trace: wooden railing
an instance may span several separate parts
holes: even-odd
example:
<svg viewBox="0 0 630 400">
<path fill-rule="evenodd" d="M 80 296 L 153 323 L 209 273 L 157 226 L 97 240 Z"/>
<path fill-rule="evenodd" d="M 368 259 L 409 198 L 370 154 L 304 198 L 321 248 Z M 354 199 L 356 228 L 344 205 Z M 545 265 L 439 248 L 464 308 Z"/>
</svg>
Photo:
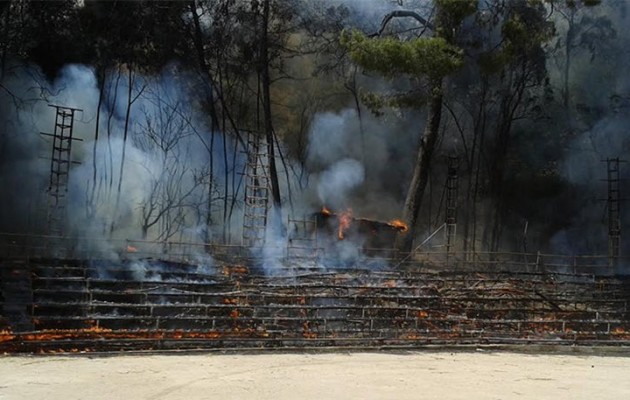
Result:
<svg viewBox="0 0 630 400">
<path fill-rule="evenodd" d="M 292 266 L 303 264 L 327 266 L 332 259 L 327 249 L 315 247 L 295 252 L 295 247 L 267 245 L 264 251 L 235 244 L 207 243 L 196 242 L 111 239 L 84 237 L 69 237 L 0 233 L 0 259 L 12 258 L 101 259 L 120 260 L 150 258 L 197 264 L 210 263 L 216 260 L 249 263 L 253 265 L 271 256 L 278 266 L 289 260 Z M 551 272 L 571 274 L 630 274 L 630 257 L 621 256 L 613 260 L 607 255 L 578 255 L 506 252 L 462 252 L 416 251 L 412 253 L 403 253 L 391 248 L 363 248 L 357 247 L 346 266 L 363 267 L 368 270 L 377 267 L 395 269 L 417 266 L 476 270 L 495 270 L 537 272 Z"/>
</svg>

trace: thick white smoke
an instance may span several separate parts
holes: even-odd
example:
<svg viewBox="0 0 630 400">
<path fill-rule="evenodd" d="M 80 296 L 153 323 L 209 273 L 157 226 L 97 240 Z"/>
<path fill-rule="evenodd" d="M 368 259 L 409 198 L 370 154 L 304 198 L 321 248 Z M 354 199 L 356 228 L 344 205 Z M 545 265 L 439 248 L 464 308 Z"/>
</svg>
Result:
<svg viewBox="0 0 630 400">
<path fill-rule="evenodd" d="M 398 218 L 410 176 L 418 140 L 423 122 L 420 113 L 416 111 L 409 111 L 402 117 L 395 113 L 386 111 L 382 117 L 376 117 L 365 110 L 360 117 L 355 109 L 349 108 L 337 113 L 325 112 L 316 115 L 310 129 L 307 158 L 307 165 L 313 176 L 311 180 L 317 184 L 307 201 L 315 210 L 325 205 L 334 209 L 338 207 L 354 209 L 356 215 L 387 220 Z"/>
<path fill-rule="evenodd" d="M 324 204 L 328 205 L 336 209 L 342 209 L 346 205 L 347 199 L 351 191 L 363 183 L 365 176 L 364 166 L 359 161 L 352 159 L 344 159 L 335 163 L 323 172 L 319 177 L 317 189 L 320 201 Z"/>
<path fill-rule="evenodd" d="M 212 136 L 205 123 L 205 116 L 197 111 L 195 99 L 186 92 L 184 82 L 190 83 L 195 81 L 172 65 L 156 76 L 132 75 L 131 97 L 132 103 L 128 120 L 126 144 L 124 139 L 129 97 L 128 70 L 109 71 L 104 83 L 99 122 L 99 137 L 95 144 L 95 136 L 99 95 L 99 83 L 92 68 L 79 65 L 68 65 L 61 70 L 58 79 L 48 84 L 34 66 L 8 79 L 3 83 L 10 91 L 1 92 L 2 122 L 6 129 L 0 139 L 0 150 L 3 154 L 0 181 L 3 187 L 1 223 L 3 232 L 46 233 L 47 193 L 50 170 L 51 139 L 38 133 L 54 131 L 55 111 L 49 104 L 83 109 L 75 114 L 73 134 L 79 141 L 73 142 L 71 158 L 81 164 L 72 166 L 69 179 L 67 203 L 67 219 L 64 234 L 68 236 L 94 237 L 103 247 L 108 240 L 138 239 L 192 241 L 202 240 L 214 228 L 207 225 L 208 195 L 210 188 L 215 204 L 219 199 L 218 188 L 222 187 L 225 165 L 218 161 L 226 137 L 218 132 L 214 133 L 214 148 L 210 147 Z M 235 158 L 229 157 L 227 168 L 233 170 L 242 168 L 241 152 Z M 124 150 L 124 167 L 120 181 L 120 168 Z M 235 146 L 225 143 L 230 150 Z"/>
</svg>

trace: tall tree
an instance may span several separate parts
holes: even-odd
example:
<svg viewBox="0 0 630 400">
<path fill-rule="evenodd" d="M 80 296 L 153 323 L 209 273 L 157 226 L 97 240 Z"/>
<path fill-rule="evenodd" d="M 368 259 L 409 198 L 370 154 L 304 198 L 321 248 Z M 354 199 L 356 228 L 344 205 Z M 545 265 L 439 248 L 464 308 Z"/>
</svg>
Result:
<svg viewBox="0 0 630 400">
<path fill-rule="evenodd" d="M 269 52 L 270 44 L 269 34 L 271 19 L 271 0 L 263 0 L 262 7 L 259 52 L 259 62 L 258 71 L 261 81 L 264 129 L 268 152 L 270 179 L 273 204 L 276 212 L 280 212 L 282 205 L 276 161 L 275 152 L 275 135 L 272 118 L 271 97 L 270 93 L 271 87 L 270 65 L 271 61 Z"/>
<path fill-rule="evenodd" d="M 431 27 L 434 33 L 434 37 L 419 37 L 404 42 L 396 38 L 369 38 L 356 31 L 342 37 L 343 42 L 350 50 L 350 57 L 364 68 L 391 77 L 403 74 L 419 79 L 425 78 L 427 83 L 425 100 L 427 105 L 427 119 L 418 149 L 415 163 L 403 210 L 403 219 L 410 225 L 409 233 L 401 239 L 398 245 L 400 250 L 410 251 L 416 234 L 417 222 L 421 204 L 428 182 L 429 172 L 442 117 L 443 87 L 443 79 L 458 69 L 463 64 L 463 53 L 457 45 L 457 34 L 464 18 L 476 10 L 476 0 L 435 0 L 435 18 Z M 401 17 L 411 17 L 427 25 L 426 20 L 413 10 L 394 12 L 384 18 L 382 32 L 389 21 Z M 417 92 L 411 95 L 397 96 L 390 104 L 404 105 L 418 103 Z"/>
<path fill-rule="evenodd" d="M 484 242 L 494 251 L 498 250 L 505 211 L 505 189 L 504 180 L 506 176 L 508 155 L 513 137 L 513 128 L 514 122 L 525 117 L 533 104 L 538 104 L 539 90 L 547 78 L 545 46 L 554 33 L 553 24 L 547 20 L 544 7 L 521 0 L 515 0 L 507 3 L 507 7 L 500 8 L 498 13 L 502 35 L 502 40 L 499 46 L 483 54 L 480 58 L 482 73 L 487 74 L 495 88 L 496 105 L 491 110 L 490 136 L 493 140 L 484 150 L 488 161 L 489 191 L 494 205 L 488 213 L 484 229 Z"/>
<path fill-rule="evenodd" d="M 563 2 L 559 1 L 551 2 L 550 8 L 559 18 L 559 22 L 565 26 L 566 32 L 557 38 L 555 50 L 558 51 L 562 50 L 562 86 L 561 93 L 563 106 L 568 109 L 570 105 L 571 96 L 570 94 L 571 72 L 575 52 L 581 48 L 588 51 L 592 60 L 600 54 L 609 41 L 615 38 L 616 32 L 612 25 L 612 21 L 605 15 L 597 15 L 590 9 L 601 4 L 601 0 L 590 0 L 583 1 L 569 0 Z"/>
</svg>

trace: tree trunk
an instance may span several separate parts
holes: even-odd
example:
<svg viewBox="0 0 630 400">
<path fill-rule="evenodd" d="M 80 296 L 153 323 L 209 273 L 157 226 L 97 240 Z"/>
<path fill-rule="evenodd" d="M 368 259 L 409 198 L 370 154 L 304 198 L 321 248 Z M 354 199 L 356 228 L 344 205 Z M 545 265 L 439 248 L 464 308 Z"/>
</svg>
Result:
<svg viewBox="0 0 630 400">
<path fill-rule="evenodd" d="M 262 20 L 262 28 L 260 46 L 260 68 L 262 84 L 263 106 L 263 116 L 265 133 L 268 151 L 270 180 L 273 204 L 275 209 L 279 213 L 282 207 L 280 193 L 278 176 L 275 158 L 275 152 L 274 137 L 271 108 L 270 93 L 271 80 L 269 71 L 268 36 L 268 32 L 270 13 L 270 0 L 264 0 Z"/>
<path fill-rule="evenodd" d="M 97 149 L 99 137 L 100 120 L 102 104 L 104 97 L 103 93 L 105 84 L 106 74 L 103 68 L 97 70 L 99 96 L 96 114 L 95 131 L 92 156 L 92 167 L 93 171 L 91 192 L 88 198 L 86 211 L 88 220 L 92 219 L 95 215 L 96 204 L 97 178 L 98 169 L 97 168 Z"/>
<path fill-rule="evenodd" d="M 189 4 L 190 11 L 193 18 L 194 30 L 193 35 L 193 43 L 197 54 L 196 54 L 201 74 L 204 75 L 207 81 L 207 89 L 210 117 L 211 131 L 214 132 L 217 128 L 219 124 L 218 115 L 216 108 L 215 96 L 214 91 L 215 89 L 213 84 L 214 80 L 208 63 L 205 57 L 202 29 L 198 14 L 196 1 L 192 0 Z"/>
<path fill-rule="evenodd" d="M 206 227 L 203 239 L 205 243 L 210 241 L 209 230 L 209 226 L 213 225 L 212 214 L 213 190 L 214 161 L 213 157 L 215 133 L 219 123 L 214 90 L 213 77 L 208 63 L 205 57 L 202 30 L 197 9 L 196 0 L 192 0 L 189 4 L 194 26 L 193 41 L 201 74 L 204 75 L 207 81 L 207 89 L 210 117 L 211 146 L 209 157 L 209 176 L 207 192 L 207 211 L 205 223 Z"/>
<path fill-rule="evenodd" d="M 466 198 L 467 211 L 464 223 L 464 241 L 463 252 L 469 254 L 475 252 L 477 207 L 477 201 L 479 185 L 480 172 L 482 163 L 484 147 L 484 135 L 486 127 L 486 105 L 488 90 L 488 79 L 482 78 L 480 89 L 480 97 L 477 98 L 477 105 L 476 112 L 471 115 L 473 119 L 473 138 L 471 148 L 469 169 L 468 172 L 469 177 Z"/>
<path fill-rule="evenodd" d="M 10 24 L 11 6 L 11 2 L 1 2 L 0 7 L 0 14 L 5 13 L 4 15 L 5 19 L 3 28 L 2 37 L 7 38 L 9 37 Z M 5 74 L 6 70 L 6 66 L 7 54 L 9 50 L 10 45 L 8 40 L 3 40 L 2 46 L 0 49 L 1 52 L 0 57 L 0 82 L 4 81 Z"/>
<path fill-rule="evenodd" d="M 114 231 L 119 208 L 122 189 L 122 184 L 124 176 L 124 168 L 126 153 L 126 145 L 128 137 L 131 108 L 135 99 L 132 99 L 132 94 L 134 81 L 133 76 L 133 67 L 128 65 L 128 100 L 126 109 L 125 120 L 123 135 L 123 141 L 121 159 L 120 164 L 116 198 L 110 230 L 110 235 L 112 235 Z"/>
<path fill-rule="evenodd" d="M 575 11 L 571 11 L 571 14 L 568 20 L 569 27 L 566 35 L 565 44 L 565 59 L 563 75 L 563 104 L 566 110 L 568 111 L 570 100 L 569 86 L 570 78 L 570 74 L 572 46 L 574 37 L 574 27 L 575 23 L 574 21 Z"/>
<path fill-rule="evenodd" d="M 436 79 L 431 82 L 431 97 L 428 106 L 428 116 L 424 131 L 417 154 L 417 157 L 411 182 L 408 191 L 403 211 L 403 220 L 407 222 L 409 227 L 408 233 L 399 240 L 397 246 L 400 251 L 408 252 L 412 250 L 413 241 L 416 235 L 416 227 L 421 203 L 428 181 L 430 164 L 439 132 L 439 128 L 441 120 L 443 94 L 442 91 L 442 79 Z"/>
<path fill-rule="evenodd" d="M 118 96 L 118 90 L 121 77 L 121 68 L 120 65 L 117 69 L 117 77 L 114 86 L 114 94 L 109 106 L 107 128 L 107 136 L 108 160 L 109 164 L 107 169 L 109 173 L 107 178 L 108 182 L 108 190 L 107 195 L 109 200 L 112 193 L 114 181 L 113 149 L 112 146 L 112 120 L 114 116 L 114 109 L 115 109 Z M 107 97 L 111 97 L 110 96 L 109 90 Z M 111 89 L 111 81 L 110 79 L 110 91 Z"/>
</svg>

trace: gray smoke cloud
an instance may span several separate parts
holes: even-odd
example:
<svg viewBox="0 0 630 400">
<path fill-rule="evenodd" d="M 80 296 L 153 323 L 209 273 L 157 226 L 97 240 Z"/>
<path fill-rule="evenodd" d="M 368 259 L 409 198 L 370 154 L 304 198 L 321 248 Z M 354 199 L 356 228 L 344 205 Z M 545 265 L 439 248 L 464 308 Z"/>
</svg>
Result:
<svg viewBox="0 0 630 400">
<path fill-rule="evenodd" d="M 327 204 L 336 209 L 342 208 L 351 190 L 363 183 L 365 176 L 364 166 L 359 161 L 352 159 L 344 159 L 335 163 L 322 173 L 319 178 L 317 190 L 319 197 L 323 204 Z"/>
<path fill-rule="evenodd" d="M 630 121 L 630 80 L 625 70 L 630 58 L 630 54 L 624 50 L 630 37 L 625 27 L 627 23 L 627 5 L 623 2 L 605 2 L 591 10 L 581 11 L 595 17 L 602 17 L 609 21 L 616 34 L 615 38 L 601 41 L 596 49 L 599 53 L 593 53 L 584 47 L 576 47 L 573 51 L 573 62 L 570 67 L 570 85 L 573 114 L 572 128 L 576 135 L 569 141 L 560 165 L 560 175 L 574 187 L 579 197 L 574 199 L 576 210 L 568 226 L 558 231 L 551 240 L 552 250 L 567 254 L 607 254 L 608 212 L 607 201 L 607 168 L 606 159 L 618 157 L 622 160 L 627 160 L 627 150 L 630 146 L 630 137 L 626 131 Z M 622 231 L 621 254 L 628 254 L 630 246 L 627 240 L 623 240 L 630 222 L 630 215 L 625 210 L 623 199 L 628 197 L 625 183 L 630 177 L 630 165 L 622 161 L 619 172 L 621 191 L 621 223 Z M 561 79 L 560 71 L 551 69 L 552 79 Z M 566 29 L 563 21 L 559 21 L 560 29 Z"/>
<path fill-rule="evenodd" d="M 573 140 L 561 167 L 561 175 L 578 190 L 580 199 L 576 199 L 578 206 L 577 213 L 573 216 L 569 227 L 558 232 L 552 239 L 552 246 L 556 251 L 571 254 L 607 254 L 607 236 L 608 212 L 606 200 L 608 196 L 607 189 L 607 165 L 605 161 L 609 158 L 619 158 L 624 161 L 625 153 L 623 149 L 630 148 L 630 139 L 627 134 L 626 129 L 630 121 L 627 115 L 617 114 L 602 119 L 593 125 L 592 129 L 579 135 Z M 624 183 L 630 178 L 630 169 L 627 163 L 621 161 L 619 173 L 621 190 L 620 198 L 627 197 Z M 630 221 L 630 215 L 624 213 L 623 200 L 621 206 L 622 236 L 624 232 L 623 227 L 628 225 Z M 630 248 L 626 243 L 621 250 L 626 251 Z"/>
<path fill-rule="evenodd" d="M 195 97 L 184 88 L 194 88 L 198 82 L 174 65 L 153 76 L 136 75 L 132 92 L 137 98 L 132 107 L 120 201 L 117 208 L 118 167 L 121 163 L 128 87 L 126 71 L 119 77 L 111 70 L 105 81 L 99 138 L 93 155 L 99 92 L 95 72 L 90 66 L 70 65 L 64 68 L 55 82 L 47 83 L 35 67 L 20 70 L 2 82 L 10 91 L 0 91 L 0 188 L 0 229 L 5 232 L 46 232 L 46 204 L 50 162 L 40 158 L 49 156 L 51 142 L 37 132 L 52 132 L 55 111 L 46 104 L 51 103 L 84 109 L 76 117 L 75 136 L 84 140 L 73 147 L 74 159 L 82 163 L 73 167 L 70 179 L 68 226 L 72 234 L 99 238 L 93 246 L 115 255 L 120 250 L 114 241 L 170 238 L 183 241 L 199 241 L 204 237 L 222 236 L 220 224 L 209 226 L 203 216 L 207 213 L 208 170 L 212 157 L 215 198 L 220 201 L 224 184 L 224 172 L 231 176 L 243 171 L 244 160 L 240 154 L 224 168 L 222 149 L 235 147 L 229 137 L 216 132 L 213 151 L 209 150 L 211 136 Z M 387 220 L 399 218 L 424 122 L 423 111 L 384 110 L 384 116 L 376 117 L 363 108 L 361 116 L 351 102 L 343 110 L 316 114 L 309 129 L 306 165 L 310 185 L 298 192 L 296 178 L 281 176 L 282 197 L 287 205 L 287 185 L 294 188 L 292 208 L 285 207 L 282 215 L 272 215 L 267 235 L 269 245 L 264 250 L 265 268 L 270 274 L 278 270 L 286 253 L 288 234 L 284 226 L 289 215 L 309 216 L 325 205 L 336 211 L 352 208 L 355 216 Z M 630 146 L 626 128 L 630 123 L 630 82 L 624 68 L 630 61 L 628 53 L 618 52 L 588 63 L 584 54 L 577 58 L 572 71 L 574 96 L 590 110 L 568 146 L 560 164 L 560 175 L 580 193 L 581 198 L 574 200 L 577 211 L 568 226 L 558 230 L 552 240 L 552 248 L 563 253 L 604 253 L 606 248 L 605 192 L 605 166 L 600 160 L 610 157 L 624 157 L 623 150 Z M 430 15 L 432 1 L 330 0 L 329 5 L 346 5 L 351 11 L 351 24 L 369 32 L 378 27 L 384 15 L 393 9 L 414 8 Z M 380 92 L 395 91 L 402 84 L 359 73 L 359 87 Z M 438 202 L 443 186 L 440 167 L 436 161 L 432 174 L 434 193 L 423 201 L 422 218 L 431 214 L 425 209 Z M 359 240 L 336 243 L 343 258 L 351 259 L 363 243 Z M 627 39 L 624 16 L 609 14 L 620 34 L 615 46 L 619 49 Z M 457 150 L 460 144 L 454 139 L 438 148 L 435 159 Z M 239 192 L 231 222 L 236 227 L 240 224 L 242 196 Z M 459 137 L 454 128 L 445 124 L 445 138 Z M 221 221 L 223 204 L 215 203 L 214 218 Z M 622 164 L 622 180 L 630 177 L 628 164 Z M 558 70 L 551 67 L 553 85 L 558 86 Z M 240 230 L 235 228 L 230 238 L 237 243 L 240 239 Z M 622 210 L 623 226 L 630 220 Z"/>
<path fill-rule="evenodd" d="M 68 65 L 61 70 L 58 78 L 50 84 L 44 80 L 36 67 L 23 68 L 3 82 L 6 91 L 0 92 L 1 124 L 3 128 L 0 138 L 0 184 L 4 191 L 0 199 L 0 231 L 14 233 L 48 233 L 47 208 L 52 140 L 38 132 L 54 132 L 55 110 L 47 104 L 84 109 L 75 114 L 73 135 L 82 142 L 73 142 L 71 159 L 81 163 L 70 168 L 64 236 L 94 237 L 92 244 L 82 244 L 86 248 L 113 256 L 124 247 L 123 240 L 170 240 L 199 242 L 203 237 L 212 236 L 213 227 L 206 224 L 205 216 L 208 205 L 209 166 L 212 159 L 214 164 L 212 181 L 215 188 L 222 187 L 223 163 L 218 162 L 225 141 L 231 140 L 216 131 L 214 149 L 209 148 L 211 134 L 205 124 L 205 117 L 197 112 L 194 99 L 185 90 L 182 81 L 193 83 L 193 79 L 173 65 L 165 68 L 162 73 L 154 76 L 135 75 L 131 95 L 136 98 L 131 108 L 126 144 L 123 140 L 129 88 L 126 73 L 109 72 L 105 82 L 101 110 L 98 142 L 94 142 L 99 98 L 98 84 L 93 68 L 81 65 Z M 227 169 L 242 169 L 242 156 L 239 152 L 233 163 L 231 156 Z M 123 180 L 118 182 L 124 147 Z M 219 201 L 218 189 L 211 194 Z M 233 143 L 226 143 L 228 149 L 234 149 Z"/>
<path fill-rule="evenodd" d="M 404 112 L 383 110 L 384 115 L 377 117 L 366 110 L 359 116 L 355 108 L 347 108 L 337 113 L 325 112 L 316 115 L 310 128 L 307 158 L 307 166 L 313 175 L 312 180 L 317 183 L 317 187 L 307 189 L 306 203 L 312 204 L 312 208 L 318 209 L 322 206 L 352 208 L 357 215 L 373 218 L 391 219 L 400 217 L 400 211 L 411 174 L 423 122 L 422 112 L 410 110 Z"/>
</svg>

